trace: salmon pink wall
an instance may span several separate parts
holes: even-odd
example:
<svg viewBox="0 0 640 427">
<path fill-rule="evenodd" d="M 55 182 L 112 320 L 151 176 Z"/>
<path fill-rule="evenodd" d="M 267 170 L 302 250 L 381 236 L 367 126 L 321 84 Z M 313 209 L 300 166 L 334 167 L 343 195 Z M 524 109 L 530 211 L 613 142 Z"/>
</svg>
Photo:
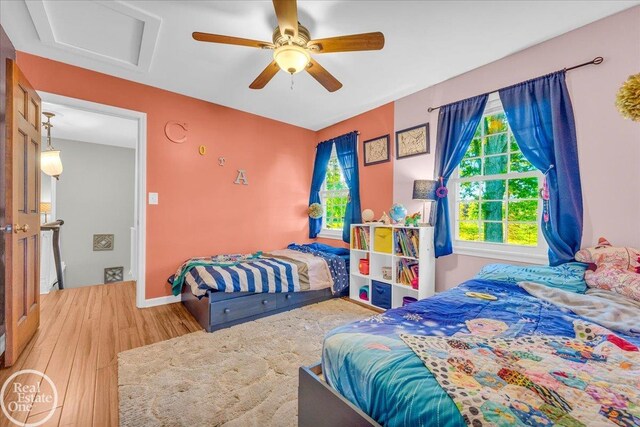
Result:
<svg viewBox="0 0 640 427">
<path fill-rule="evenodd" d="M 392 203 L 393 187 L 394 125 L 394 102 L 382 106 L 353 117 L 323 129 L 317 132 L 317 142 L 324 141 L 355 130 L 360 132 L 358 139 L 358 147 L 360 182 L 361 203 L 362 209 L 372 209 L 377 217 L 381 216 L 383 211 L 388 211 Z M 364 167 L 363 141 L 390 134 L 390 162 Z M 330 245 L 337 245 L 340 241 L 332 239 L 317 239 Z"/>
<path fill-rule="evenodd" d="M 204 256 L 218 253 L 241 252 L 283 247 L 292 241 L 307 241 L 308 232 L 306 211 L 316 138 L 315 132 L 265 118 L 163 90 L 20 52 L 17 61 L 30 82 L 38 90 L 147 113 L 147 192 L 159 192 L 159 205 L 147 206 L 146 299 L 171 294 L 166 280 L 185 259 L 195 256 Z M 188 122 L 188 141 L 183 144 L 173 144 L 164 136 L 164 127 L 167 121 Z M 233 184 L 238 169 L 246 169 L 249 186 Z M 207 146 L 207 156 L 200 156 L 197 149 L 201 145 Z M 220 155 L 228 160 L 223 168 L 216 161 Z M 387 186 L 391 186 L 391 178 L 387 177 Z M 390 124 L 393 129 L 393 112 Z"/>
</svg>

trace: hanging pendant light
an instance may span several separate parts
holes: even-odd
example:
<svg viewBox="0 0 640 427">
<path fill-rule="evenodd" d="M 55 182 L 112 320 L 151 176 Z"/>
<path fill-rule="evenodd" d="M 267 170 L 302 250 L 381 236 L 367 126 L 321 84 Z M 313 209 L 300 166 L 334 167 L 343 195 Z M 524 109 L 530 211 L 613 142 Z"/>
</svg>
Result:
<svg viewBox="0 0 640 427">
<path fill-rule="evenodd" d="M 47 117 L 47 121 L 42 123 L 47 131 L 47 150 L 41 152 L 41 169 L 44 173 L 57 179 L 63 171 L 63 167 L 60 156 L 60 151 L 53 148 L 51 141 L 51 129 L 53 126 L 50 122 L 51 118 L 55 116 L 55 114 L 48 112 L 43 112 L 43 115 Z"/>
</svg>

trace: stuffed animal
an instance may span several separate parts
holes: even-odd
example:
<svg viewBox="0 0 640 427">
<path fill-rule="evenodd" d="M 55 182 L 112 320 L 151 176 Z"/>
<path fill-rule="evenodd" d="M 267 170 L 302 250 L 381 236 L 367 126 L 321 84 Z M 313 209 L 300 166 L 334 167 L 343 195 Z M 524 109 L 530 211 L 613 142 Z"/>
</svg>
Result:
<svg viewBox="0 0 640 427">
<path fill-rule="evenodd" d="M 595 247 L 581 249 L 575 256 L 576 261 L 591 264 L 590 269 L 585 272 L 585 281 L 589 287 L 603 289 L 616 292 L 640 302 L 640 250 L 627 247 L 615 247 L 602 236 Z"/>
</svg>

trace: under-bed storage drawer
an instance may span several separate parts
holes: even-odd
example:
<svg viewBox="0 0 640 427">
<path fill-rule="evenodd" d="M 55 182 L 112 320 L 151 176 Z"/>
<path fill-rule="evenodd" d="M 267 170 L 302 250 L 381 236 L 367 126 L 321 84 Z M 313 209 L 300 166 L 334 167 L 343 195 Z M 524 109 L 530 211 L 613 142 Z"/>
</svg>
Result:
<svg viewBox="0 0 640 427">
<path fill-rule="evenodd" d="M 210 310 L 211 324 L 220 324 L 248 317 L 276 309 L 276 294 L 262 293 L 260 294 L 214 302 L 210 303 Z"/>
<path fill-rule="evenodd" d="M 312 292 L 314 291 L 306 291 L 292 292 L 280 293 L 276 294 L 277 296 L 277 307 L 280 309 L 288 306 L 302 304 L 308 301 L 315 301 L 323 297 L 318 295 L 318 292 L 322 292 L 328 298 L 331 294 L 331 288 L 327 288 L 320 291 Z"/>
</svg>

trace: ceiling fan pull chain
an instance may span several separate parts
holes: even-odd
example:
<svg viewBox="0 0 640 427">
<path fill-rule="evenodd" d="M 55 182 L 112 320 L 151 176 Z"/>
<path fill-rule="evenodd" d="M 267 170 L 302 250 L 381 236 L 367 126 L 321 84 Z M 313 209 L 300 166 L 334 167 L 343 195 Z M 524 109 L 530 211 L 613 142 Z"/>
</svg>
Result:
<svg viewBox="0 0 640 427">
<path fill-rule="evenodd" d="M 291 76 L 291 86 L 290 88 L 293 92 L 294 86 L 294 78 L 292 73 Z"/>
</svg>

